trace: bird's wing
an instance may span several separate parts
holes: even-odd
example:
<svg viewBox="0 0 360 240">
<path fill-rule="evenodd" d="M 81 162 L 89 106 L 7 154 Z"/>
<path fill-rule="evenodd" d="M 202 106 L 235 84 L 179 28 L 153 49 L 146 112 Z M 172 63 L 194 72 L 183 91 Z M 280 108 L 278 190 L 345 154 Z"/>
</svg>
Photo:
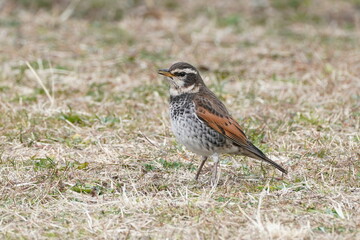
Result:
<svg viewBox="0 0 360 240">
<path fill-rule="evenodd" d="M 196 105 L 196 114 L 198 117 L 200 119 L 207 124 L 207 125 L 221 134 L 229 138 L 239 145 L 244 147 L 248 145 L 248 141 L 246 136 L 239 124 L 229 115 L 224 115 L 218 112 L 213 109 L 209 109 L 204 106 L 200 105 Z"/>
<path fill-rule="evenodd" d="M 260 150 L 249 141 L 246 136 L 239 124 L 234 120 L 228 112 L 225 106 L 212 94 L 200 97 L 194 99 L 195 110 L 197 117 L 210 127 L 224 136 L 230 139 L 237 145 L 243 149 L 242 154 L 256 159 L 263 160 L 271 164 L 277 168 L 284 173 L 288 173 L 285 169 L 270 159 Z M 211 96 L 210 100 L 207 96 Z"/>
<path fill-rule="evenodd" d="M 240 126 L 231 116 L 224 105 L 221 101 L 217 99 L 213 93 L 209 91 L 209 93 L 194 99 L 195 111 L 198 118 L 205 122 L 208 126 L 212 128 L 221 134 L 227 137 L 232 140 L 237 144 L 244 147 L 248 145 L 248 140 L 245 134 Z"/>
</svg>

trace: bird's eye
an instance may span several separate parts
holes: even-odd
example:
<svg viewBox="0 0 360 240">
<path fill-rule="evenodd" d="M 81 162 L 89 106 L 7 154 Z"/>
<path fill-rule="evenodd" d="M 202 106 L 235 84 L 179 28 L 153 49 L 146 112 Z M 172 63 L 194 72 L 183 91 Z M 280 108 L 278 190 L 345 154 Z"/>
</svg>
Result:
<svg viewBox="0 0 360 240">
<path fill-rule="evenodd" d="M 182 77 L 186 75 L 186 73 L 185 72 L 184 72 L 177 73 L 179 74 L 177 75 Z"/>
</svg>

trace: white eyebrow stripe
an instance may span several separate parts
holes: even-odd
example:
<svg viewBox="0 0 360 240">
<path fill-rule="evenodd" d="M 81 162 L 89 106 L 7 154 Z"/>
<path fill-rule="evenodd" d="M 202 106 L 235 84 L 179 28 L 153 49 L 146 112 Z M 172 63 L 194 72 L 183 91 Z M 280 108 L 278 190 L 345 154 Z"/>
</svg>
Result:
<svg viewBox="0 0 360 240">
<path fill-rule="evenodd" d="M 181 72 L 190 73 L 197 74 L 197 71 L 194 70 L 189 68 L 184 68 L 186 69 L 176 69 L 172 71 L 172 73 L 176 73 Z"/>
</svg>

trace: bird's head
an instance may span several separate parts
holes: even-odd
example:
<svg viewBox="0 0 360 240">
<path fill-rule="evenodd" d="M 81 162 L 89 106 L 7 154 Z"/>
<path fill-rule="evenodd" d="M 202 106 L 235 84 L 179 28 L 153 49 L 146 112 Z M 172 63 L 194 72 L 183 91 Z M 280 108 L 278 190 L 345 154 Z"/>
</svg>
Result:
<svg viewBox="0 0 360 240">
<path fill-rule="evenodd" d="M 157 72 L 160 74 L 166 76 L 170 83 L 170 96 L 174 97 L 186 93 L 194 93 L 198 92 L 200 88 L 204 83 L 197 69 L 191 65 L 187 63 L 183 62 L 179 62 L 174 64 L 168 69 L 161 69 Z"/>
</svg>

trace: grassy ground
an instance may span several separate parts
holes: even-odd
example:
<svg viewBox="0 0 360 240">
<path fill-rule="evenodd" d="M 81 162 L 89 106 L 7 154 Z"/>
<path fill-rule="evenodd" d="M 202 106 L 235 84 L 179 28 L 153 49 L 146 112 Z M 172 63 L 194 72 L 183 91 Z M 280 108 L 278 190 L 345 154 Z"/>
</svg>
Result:
<svg viewBox="0 0 360 240">
<path fill-rule="evenodd" d="M 35 1 L 17 0 L 0 3 L 0 239 L 160 239 L 360 239 L 360 154 L 359 150 L 360 100 L 360 22 L 359 1 L 301 1 L 297 0 L 251 1 L 196 1 L 88 1 Z M 155 72 L 180 60 L 189 62 L 200 68 L 207 84 L 226 104 L 234 116 L 244 127 L 251 140 L 275 160 L 290 171 L 284 178 L 270 166 L 242 157 L 222 156 L 221 178 L 217 187 L 212 188 L 209 183 L 212 163 L 208 161 L 198 183 L 193 180 L 200 159 L 178 145 L 169 129 L 168 106 L 168 92 L 166 81 Z"/>
</svg>

